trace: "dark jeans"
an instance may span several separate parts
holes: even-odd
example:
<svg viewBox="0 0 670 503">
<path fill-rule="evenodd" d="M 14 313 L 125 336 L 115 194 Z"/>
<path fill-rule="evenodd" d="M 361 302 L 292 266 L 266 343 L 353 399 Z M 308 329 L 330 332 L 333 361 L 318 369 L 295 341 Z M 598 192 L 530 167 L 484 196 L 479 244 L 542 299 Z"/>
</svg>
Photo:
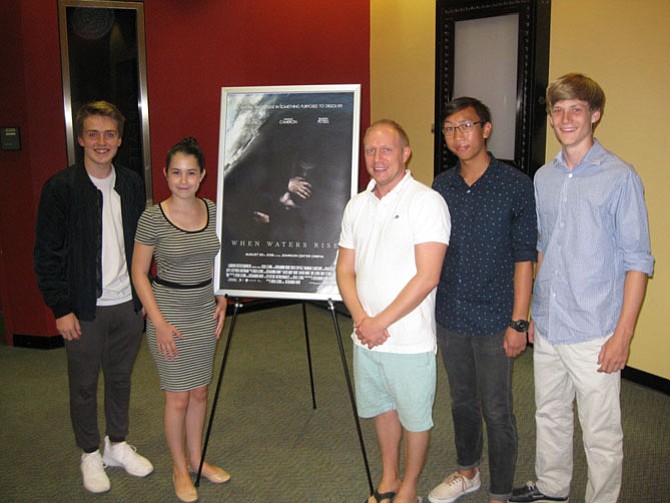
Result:
<svg viewBox="0 0 670 503">
<path fill-rule="evenodd" d="M 480 464 L 483 449 L 482 416 L 486 424 L 488 445 L 490 480 L 490 495 L 492 499 L 508 500 L 513 486 L 517 455 L 517 432 L 512 400 L 512 377 L 513 359 L 507 357 L 503 348 L 504 332 L 491 335 L 463 335 L 452 332 L 437 324 L 437 338 L 449 380 L 458 468 L 468 470 Z"/>
<path fill-rule="evenodd" d="M 65 341 L 68 364 L 68 370 L 70 397 L 70 412 L 77 445 L 88 453 L 98 448 L 100 441 L 97 417 L 97 392 L 99 371 L 102 369 L 104 377 L 106 432 L 112 441 L 123 441 L 128 433 L 131 372 L 142 340 L 143 320 L 141 312 L 135 312 L 133 301 L 114 306 L 97 307 L 95 321 L 80 321 L 82 334 L 79 340 Z"/>
</svg>

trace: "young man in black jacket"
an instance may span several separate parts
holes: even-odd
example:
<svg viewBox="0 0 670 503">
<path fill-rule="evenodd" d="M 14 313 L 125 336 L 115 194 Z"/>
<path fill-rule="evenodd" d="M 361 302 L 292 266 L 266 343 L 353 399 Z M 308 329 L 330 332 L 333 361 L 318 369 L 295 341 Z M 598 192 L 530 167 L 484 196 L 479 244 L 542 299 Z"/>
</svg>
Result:
<svg viewBox="0 0 670 503">
<path fill-rule="evenodd" d="M 39 287 L 46 302 L 55 315 L 57 332 L 64 338 L 68 364 L 71 418 L 77 444 L 82 450 L 81 465 L 84 487 L 94 493 L 109 491 L 110 483 L 104 466 L 121 466 L 130 474 L 142 477 L 154 471 L 152 464 L 125 441 L 129 422 L 130 375 L 141 341 L 143 326 L 142 308 L 132 286 L 129 273 L 137 221 L 145 206 L 142 179 L 131 170 L 111 164 L 121 144 L 125 118 L 114 105 L 102 101 L 85 104 L 78 112 L 76 123 L 79 144 L 84 150 L 84 161 L 55 174 L 43 186 L 37 217 L 34 267 Z M 103 456 L 99 452 L 100 438 L 97 420 L 97 383 L 100 369 L 104 372 L 106 431 Z"/>
</svg>

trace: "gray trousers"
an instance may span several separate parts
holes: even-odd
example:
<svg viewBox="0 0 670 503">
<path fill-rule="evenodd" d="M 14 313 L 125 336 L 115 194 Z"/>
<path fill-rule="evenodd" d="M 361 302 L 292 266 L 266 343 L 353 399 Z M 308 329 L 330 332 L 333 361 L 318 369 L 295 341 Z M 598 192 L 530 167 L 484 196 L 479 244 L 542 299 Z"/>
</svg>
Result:
<svg viewBox="0 0 670 503">
<path fill-rule="evenodd" d="M 129 408 L 131 373 L 142 340 L 143 320 L 141 312 L 135 312 L 133 302 L 129 301 L 120 305 L 97 307 L 95 321 L 80 321 L 82 334 L 79 340 L 65 341 L 66 354 L 67 353 L 71 419 L 77 445 L 87 452 L 92 452 L 99 448 L 100 440 L 97 416 L 97 398 L 98 378 L 101 368 L 104 376 L 104 405 L 106 424 L 106 433 L 113 442 L 123 441 L 128 433 L 129 423 Z"/>
<path fill-rule="evenodd" d="M 465 470 L 478 466 L 481 461 L 483 446 L 483 434 L 482 417 L 486 424 L 490 477 L 489 495 L 492 500 L 507 500 L 512 492 L 517 456 L 517 432 L 512 400 L 512 379 L 513 359 L 507 357 L 503 348 L 504 331 L 497 334 L 470 336 L 452 332 L 437 324 L 438 341 L 446 369 L 450 388 L 458 468 Z"/>
</svg>

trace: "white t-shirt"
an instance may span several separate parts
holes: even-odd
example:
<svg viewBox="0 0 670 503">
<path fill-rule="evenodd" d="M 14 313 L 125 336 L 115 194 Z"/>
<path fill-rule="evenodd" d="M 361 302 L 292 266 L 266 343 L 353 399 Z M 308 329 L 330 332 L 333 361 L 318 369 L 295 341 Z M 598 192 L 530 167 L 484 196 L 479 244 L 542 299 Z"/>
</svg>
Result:
<svg viewBox="0 0 670 503">
<path fill-rule="evenodd" d="M 345 209 L 339 243 L 340 247 L 354 250 L 357 293 L 362 306 L 368 315 L 375 316 L 390 304 L 416 273 L 415 245 L 430 242 L 448 243 L 451 229 L 450 215 L 445 201 L 436 191 L 413 179 L 408 170 L 405 176 L 395 188 L 381 199 L 374 195 L 375 182 L 371 181 L 366 190 L 356 195 L 350 200 Z M 390 336 L 385 343 L 372 349 L 383 352 L 409 354 L 436 351 L 435 320 L 435 288 L 413 311 L 391 325 L 388 329 Z M 353 341 L 360 346 L 367 348 L 361 344 L 356 335 L 352 334 Z"/>
<path fill-rule="evenodd" d="M 102 218 L 102 284 L 103 288 L 102 295 L 97 300 L 97 306 L 117 305 L 132 300 L 132 293 L 125 252 L 120 196 L 114 189 L 116 175 L 114 167 L 108 177 L 100 179 L 88 175 L 92 182 L 102 193 L 103 197 Z M 95 246 L 94 241 L 95 237 L 91 236 L 92 246 Z"/>
</svg>

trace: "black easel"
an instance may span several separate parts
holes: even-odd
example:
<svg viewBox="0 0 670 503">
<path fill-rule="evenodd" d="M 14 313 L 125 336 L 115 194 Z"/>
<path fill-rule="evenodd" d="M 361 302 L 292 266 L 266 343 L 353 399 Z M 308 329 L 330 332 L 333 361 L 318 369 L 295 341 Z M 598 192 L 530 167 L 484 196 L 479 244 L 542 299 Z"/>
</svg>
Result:
<svg viewBox="0 0 670 503">
<path fill-rule="evenodd" d="M 335 308 L 333 301 L 328 299 L 328 308 L 331 313 L 343 367 L 346 382 L 363 459 L 371 495 L 374 490 L 362 432 L 358 415 L 352 386 Z M 199 487 L 200 480 L 219 395 L 234 329 L 239 311 L 243 306 L 242 301 L 236 297 L 234 308 L 226 342 L 211 410 L 200 462 L 194 486 Z M 304 327 L 309 370 L 313 409 L 316 409 L 316 402 L 311 357 L 306 310 L 306 302 L 302 301 L 302 306 Z"/>
</svg>

